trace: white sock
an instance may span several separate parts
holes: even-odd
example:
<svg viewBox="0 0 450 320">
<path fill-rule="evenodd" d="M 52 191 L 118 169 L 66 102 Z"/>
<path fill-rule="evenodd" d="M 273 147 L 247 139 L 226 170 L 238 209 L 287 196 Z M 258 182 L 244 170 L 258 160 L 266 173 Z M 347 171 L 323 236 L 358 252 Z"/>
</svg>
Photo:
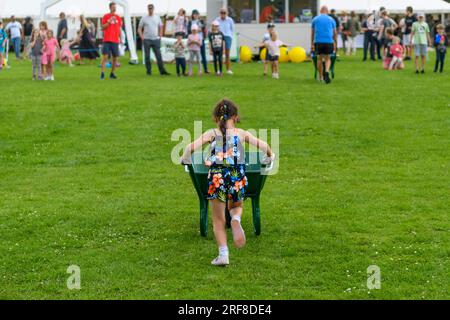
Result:
<svg viewBox="0 0 450 320">
<path fill-rule="evenodd" d="M 227 246 L 220 246 L 219 249 L 219 256 L 228 256 L 229 254 L 229 250 Z"/>
<path fill-rule="evenodd" d="M 236 215 L 232 217 L 232 220 L 239 221 L 237 222 L 241 223 L 241 217 Z"/>
</svg>

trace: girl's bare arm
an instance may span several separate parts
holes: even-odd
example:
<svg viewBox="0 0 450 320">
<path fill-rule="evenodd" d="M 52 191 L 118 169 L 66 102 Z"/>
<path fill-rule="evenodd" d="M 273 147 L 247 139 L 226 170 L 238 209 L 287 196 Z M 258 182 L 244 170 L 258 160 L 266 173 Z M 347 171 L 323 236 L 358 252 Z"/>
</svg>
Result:
<svg viewBox="0 0 450 320">
<path fill-rule="evenodd" d="M 266 156 L 272 157 L 273 153 L 270 147 L 266 142 L 262 140 L 257 138 L 247 131 L 244 132 L 245 141 L 249 143 L 251 145 L 255 146 L 262 151 L 268 155 Z"/>
<path fill-rule="evenodd" d="M 192 143 L 187 146 L 185 150 L 181 159 L 182 164 L 183 163 L 190 163 L 191 159 L 191 156 L 193 152 L 201 148 L 206 144 L 210 142 L 213 136 L 213 134 L 212 130 L 203 134 L 196 140 Z"/>
</svg>

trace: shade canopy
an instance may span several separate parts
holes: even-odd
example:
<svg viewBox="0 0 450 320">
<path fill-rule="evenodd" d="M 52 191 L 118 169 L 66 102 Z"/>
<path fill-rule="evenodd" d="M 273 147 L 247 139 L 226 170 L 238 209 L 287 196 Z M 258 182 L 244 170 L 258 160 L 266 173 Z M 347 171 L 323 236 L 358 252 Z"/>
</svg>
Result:
<svg viewBox="0 0 450 320">
<path fill-rule="evenodd" d="M 131 16 L 142 16 L 146 14 L 148 4 L 153 2 L 157 14 L 162 15 L 166 14 L 174 16 L 180 8 L 185 8 L 189 14 L 194 9 L 199 10 L 202 15 L 206 15 L 206 4 L 207 0 L 128 0 Z M 60 12 L 65 12 L 69 15 L 78 15 L 83 14 L 88 17 L 100 17 L 107 13 L 108 9 L 109 0 L 64 0 L 47 10 L 48 17 L 54 17 L 58 16 Z M 22 18 L 27 16 L 36 17 L 40 16 L 40 6 L 43 1 L 39 0 L 0 0 L 0 18 L 7 18 L 14 14 L 17 17 Z M 119 13 L 122 13 L 122 9 L 119 7 Z"/>
<path fill-rule="evenodd" d="M 389 13 L 405 13 L 407 6 L 412 6 L 415 12 L 424 12 L 429 14 L 444 13 L 450 13 L 450 4 L 442 0 L 319 0 L 319 6 L 326 5 L 331 9 L 336 9 L 336 11 L 354 11 L 358 13 L 367 13 L 374 10 L 379 10 L 380 7 L 385 7 Z"/>
</svg>

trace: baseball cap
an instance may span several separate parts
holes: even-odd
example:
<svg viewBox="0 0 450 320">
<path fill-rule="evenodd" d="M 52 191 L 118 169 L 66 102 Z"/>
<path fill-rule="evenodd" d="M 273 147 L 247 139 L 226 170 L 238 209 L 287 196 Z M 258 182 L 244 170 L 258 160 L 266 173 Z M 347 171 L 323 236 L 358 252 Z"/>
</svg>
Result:
<svg viewBox="0 0 450 320">
<path fill-rule="evenodd" d="M 220 23 L 217 21 L 215 21 L 211 24 L 214 26 L 220 26 Z"/>
<path fill-rule="evenodd" d="M 417 16 L 420 17 L 425 17 L 425 13 L 424 12 L 420 12 L 420 14 L 419 12 Z"/>
<path fill-rule="evenodd" d="M 196 9 L 195 9 L 192 11 L 192 15 L 199 14 L 199 11 Z"/>
</svg>

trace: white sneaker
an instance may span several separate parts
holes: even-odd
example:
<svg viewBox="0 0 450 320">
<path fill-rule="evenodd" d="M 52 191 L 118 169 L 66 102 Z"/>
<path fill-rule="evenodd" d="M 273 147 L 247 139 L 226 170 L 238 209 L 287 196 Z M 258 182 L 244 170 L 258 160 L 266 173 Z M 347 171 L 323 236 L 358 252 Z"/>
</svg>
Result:
<svg viewBox="0 0 450 320">
<path fill-rule="evenodd" d="M 212 265 L 217 266 L 225 266 L 229 265 L 229 256 L 218 256 L 218 257 L 214 259 L 211 263 Z"/>
<path fill-rule="evenodd" d="M 232 70 L 228 70 L 227 73 L 229 75 L 233 75 L 233 71 Z"/>
<path fill-rule="evenodd" d="M 232 220 L 231 222 L 231 226 L 233 235 L 233 241 L 236 248 L 243 248 L 246 244 L 246 238 L 245 233 L 240 222 L 236 220 Z"/>
</svg>

